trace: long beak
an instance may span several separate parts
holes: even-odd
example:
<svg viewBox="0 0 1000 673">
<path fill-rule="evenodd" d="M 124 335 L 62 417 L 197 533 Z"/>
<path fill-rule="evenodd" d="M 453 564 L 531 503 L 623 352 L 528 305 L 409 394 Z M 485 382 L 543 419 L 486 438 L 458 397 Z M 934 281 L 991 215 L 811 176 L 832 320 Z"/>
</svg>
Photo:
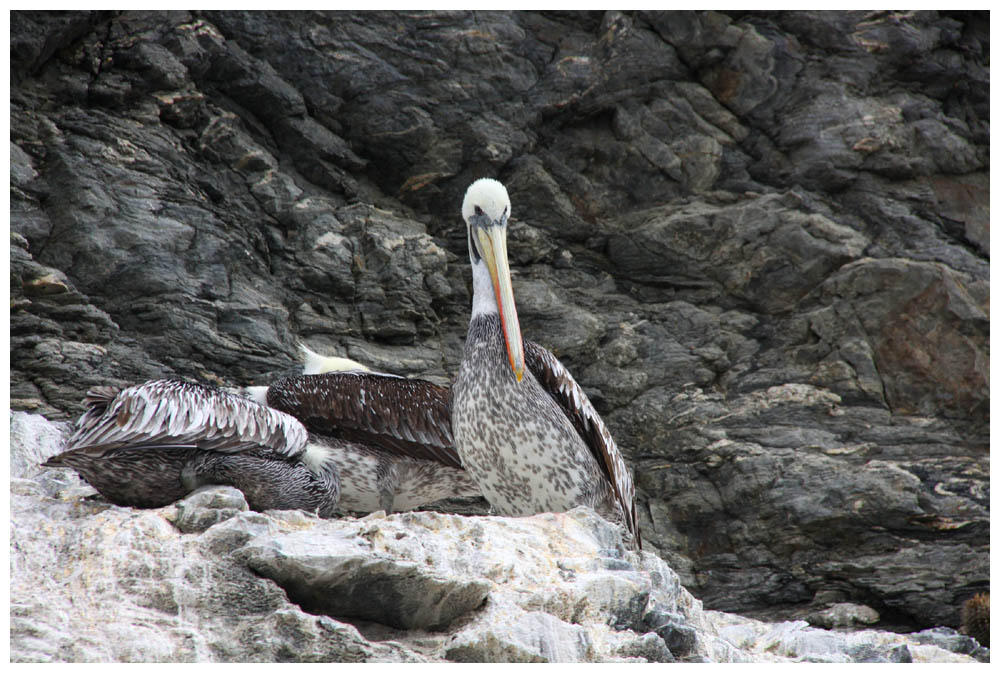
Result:
<svg viewBox="0 0 1000 673">
<path fill-rule="evenodd" d="M 506 245 L 506 227 L 501 225 L 485 227 L 475 227 L 483 257 L 491 276 L 511 367 L 518 381 L 522 380 L 524 368 L 524 353 L 521 333 L 513 295 Z"/>
</svg>

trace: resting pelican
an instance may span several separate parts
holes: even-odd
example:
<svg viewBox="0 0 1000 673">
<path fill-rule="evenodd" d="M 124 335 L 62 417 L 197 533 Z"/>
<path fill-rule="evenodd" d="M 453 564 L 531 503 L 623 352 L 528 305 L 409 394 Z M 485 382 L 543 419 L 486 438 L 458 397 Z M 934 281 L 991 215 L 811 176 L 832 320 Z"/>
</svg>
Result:
<svg viewBox="0 0 1000 673">
<path fill-rule="evenodd" d="M 562 512 L 581 505 L 592 507 L 603 516 L 624 525 L 638 547 L 642 544 L 636 516 L 634 488 L 630 473 L 608 429 L 579 385 L 551 352 L 534 343 L 522 340 L 513 294 L 506 245 L 507 224 L 512 210 L 506 188 L 497 180 L 482 178 L 471 184 L 466 193 L 461 212 L 466 223 L 473 278 L 472 312 L 462 361 L 453 390 L 452 419 L 455 447 L 462 463 L 498 514 L 522 516 L 543 512 Z"/>
<path fill-rule="evenodd" d="M 240 395 L 193 383 L 168 380 L 155 380 L 121 390 L 106 386 L 91 388 L 84 401 L 88 408 L 78 421 L 64 452 L 43 463 L 48 467 L 72 467 L 108 500 L 121 506 L 162 507 L 184 497 L 197 488 L 208 484 L 229 485 L 242 490 L 251 509 L 304 509 L 325 517 L 333 516 L 339 500 L 340 478 L 335 464 L 330 459 L 331 443 L 310 433 L 292 416 L 260 405 Z"/>
</svg>

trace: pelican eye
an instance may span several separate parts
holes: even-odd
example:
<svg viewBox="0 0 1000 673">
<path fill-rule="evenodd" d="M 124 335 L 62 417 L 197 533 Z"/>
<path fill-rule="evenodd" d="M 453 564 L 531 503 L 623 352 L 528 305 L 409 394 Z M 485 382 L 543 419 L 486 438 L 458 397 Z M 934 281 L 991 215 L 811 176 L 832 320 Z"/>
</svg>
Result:
<svg viewBox="0 0 1000 673">
<path fill-rule="evenodd" d="M 476 205 L 478 206 L 475 206 L 475 214 L 481 217 L 484 213 L 480 206 Z"/>
</svg>

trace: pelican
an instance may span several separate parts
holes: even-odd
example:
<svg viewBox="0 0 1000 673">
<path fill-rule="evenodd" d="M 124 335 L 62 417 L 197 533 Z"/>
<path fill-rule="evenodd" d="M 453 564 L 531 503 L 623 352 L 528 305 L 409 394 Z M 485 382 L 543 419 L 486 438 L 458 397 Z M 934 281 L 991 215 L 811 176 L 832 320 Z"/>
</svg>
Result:
<svg viewBox="0 0 1000 673">
<path fill-rule="evenodd" d="M 169 380 L 155 380 L 120 390 L 109 386 L 93 387 L 84 399 L 87 409 L 77 422 L 63 452 L 42 464 L 47 467 L 71 467 L 113 504 L 146 508 L 166 506 L 205 484 L 229 485 L 242 490 L 251 509 L 301 509 L 315 512 L 322 517 L 333 517 L 339 500 L 340 479 L 336 464 L 330 460 L 332 442 L 308 433 L 302 423 L 286 413 L 264 407 L 239 395 L 194 383 Z"/>
<path fill-rule="evenodd" d="M 506 189 L 498 180 L 482 178 L 470 184 L 461 209 L 466 224 L 473 279 L 472 313 L 460 368 L 453 388 L 452 419 L 455 447 L 463 465 L 494 509 L 502 515 L 525 516 L 541 512 L 561 512 L 582 505 L 590 506 L 604 517 L 624 525 L 634 544 L 641 548 L 641 538 L 636 515 L 634 488 L 630 473 L 608 429 L 577 382 L 550 351 L 522 338 L 513 295 L 506 243 L 507 225 L 512 209 Z"/>
</svg>

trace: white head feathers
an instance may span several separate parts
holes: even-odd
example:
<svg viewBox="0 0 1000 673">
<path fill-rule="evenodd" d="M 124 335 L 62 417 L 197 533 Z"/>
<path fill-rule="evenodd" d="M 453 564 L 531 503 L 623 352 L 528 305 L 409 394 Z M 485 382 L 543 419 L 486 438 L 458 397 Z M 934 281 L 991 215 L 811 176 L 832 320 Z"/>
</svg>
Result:
<svg viewBox="0 0 1000 673">
<path fill-rule="evenodd" d="M 463 218 L 467 223 L 476 212 L 477 206 L 492 221 L 500 221 L 502 215 L 510 216 L 510 200 L 506 189 L 503 184 L 493 178 L 480 178 L 470 185 L 465 196 L 462 209 Z"/>
</svg>

